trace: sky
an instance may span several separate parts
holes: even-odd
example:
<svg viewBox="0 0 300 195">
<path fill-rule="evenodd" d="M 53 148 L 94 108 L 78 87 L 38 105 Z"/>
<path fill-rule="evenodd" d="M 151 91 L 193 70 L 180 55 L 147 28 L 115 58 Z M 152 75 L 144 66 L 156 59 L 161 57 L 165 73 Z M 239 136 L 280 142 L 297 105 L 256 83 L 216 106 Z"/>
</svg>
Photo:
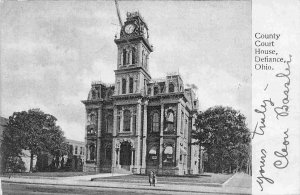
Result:
<svg viewBox="0 0 300 195">
<path fill-rule="evenodd" d="M 114 42 L 115 34 L 119 34 L 120 29 L 116 12 L 114 1 L 25 1 L 21 2 L 2 2 L 1 19 L 1 51 L 0 55 L 1 69 L 1 103 L 0 116 L 9 117 L 13 112 L 38 108 L 47 113 L 54 115 L 65 134 L 66 138 L 83 141 L 85 133 L 85 109 L 81 101 L 87 99 L 92 81 L 100 80 L 106 83 L 114 83 L 114 71 L 117 67 L 117 48 Z M 145 20 L 149 28 L 150 43 L 155 47 L 149 58 L 149 67 L 152 78 L 160 78 L 171 72 L 179 72 L 185 84 L 189 85 L 193 84 L 197 86 L 196 93 L 199 99 L 201 111 L 216 105 L 230 106 L 242 112 L 247 118 L 248 127 L 251 122 L 251 1 L 120 1 L 119 5 L 122 19 L 124 23 L 126 16 L 126 12 L 139 11 Z"/>
</svg>

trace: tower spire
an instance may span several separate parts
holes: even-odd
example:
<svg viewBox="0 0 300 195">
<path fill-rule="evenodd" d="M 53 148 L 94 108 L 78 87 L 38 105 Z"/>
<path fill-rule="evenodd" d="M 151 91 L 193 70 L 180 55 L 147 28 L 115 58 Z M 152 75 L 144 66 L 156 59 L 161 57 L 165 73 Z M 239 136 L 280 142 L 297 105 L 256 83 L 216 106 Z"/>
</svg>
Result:
<svg viewBox="0 0 300 195">
<path fill-rule="evenodd" d="M 117 13 L 120 26 L 122 29 L 123 24 L 120 13 L 118 2 L 118 0 L 115 0 L 115 4 Z"/>
</svg>

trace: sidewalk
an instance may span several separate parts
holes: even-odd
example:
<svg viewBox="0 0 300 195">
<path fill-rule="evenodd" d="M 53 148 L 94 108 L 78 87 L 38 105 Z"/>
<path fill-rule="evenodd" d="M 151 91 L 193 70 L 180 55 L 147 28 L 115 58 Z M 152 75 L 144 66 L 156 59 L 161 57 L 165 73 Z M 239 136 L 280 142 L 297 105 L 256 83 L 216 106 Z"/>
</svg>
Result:
<svg viewBox="0 0 300 195">
<path fill-rule="evenodd" d="M 251 194 L 251 188 L 243 188 L 230 185 L 231 181 L 222 186 L 224 187 L 199 186 L 192 185 L 168 184 L 157 184 L 156 187 L 151 186 L 147 183 L 134 183 L 114 182 L 104 181 L 106 182 L 96 181 L 89 181 L 95 177 L 110 177 L 114 176 L 127 175 L 125 174 L 114 174 L 109 173 L 105 174 L 91 175 L 83 176 L 79 176 L 64 178 L 61 177 L 57 178 L 9 178 L 11 179 L 5 177 L 1 178 L 2 182 L 22 183 L 31 184 L 57 185 L 72 186 L 76 186 L 106 188 L 132 189 L 143 190 L 168 191 L 180 192 L 189 193 L 194 192 L 211 193 L 234 194 Z M 230 180 L 234 182 L 234 180 L 243 179 L 244 175 L 234 175 Z"/>
</svg>

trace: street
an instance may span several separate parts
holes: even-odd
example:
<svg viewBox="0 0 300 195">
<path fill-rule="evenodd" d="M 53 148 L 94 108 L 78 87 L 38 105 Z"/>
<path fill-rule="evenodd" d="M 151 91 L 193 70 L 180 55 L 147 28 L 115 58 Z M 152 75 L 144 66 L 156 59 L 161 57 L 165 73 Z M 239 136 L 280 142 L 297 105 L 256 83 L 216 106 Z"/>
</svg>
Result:
<svg viewBox="0 0 300 195">
<path fill-rule="evenodd" d="M 156 190 L 154 186 L 153 189 L 146 190 L 138 189 L 126 189 L 122 188 L 94 187 L 72 186 L 54 185 L 34 184 L 14 183 L 10 183 L 2 182 L 3 195 L 49 195 L 56 194 L 54 195 L 71 194 L 80 194 L 97 195 L 101 194 L 110 195 L 114 195 L 123 194 L 121 195 L 138 194 L 148 195 L 157 194 L 173 194 L 177 195 L 182 194 L 187 194 L 187 191 L 177 192 L 171 191 L 158 189 Z M 214 195 L 227 194 L 229 193 L 214 193 L 205 191 L 207 192 L 188 192 L 188 194 L 210 194 Z"/>
</svg>

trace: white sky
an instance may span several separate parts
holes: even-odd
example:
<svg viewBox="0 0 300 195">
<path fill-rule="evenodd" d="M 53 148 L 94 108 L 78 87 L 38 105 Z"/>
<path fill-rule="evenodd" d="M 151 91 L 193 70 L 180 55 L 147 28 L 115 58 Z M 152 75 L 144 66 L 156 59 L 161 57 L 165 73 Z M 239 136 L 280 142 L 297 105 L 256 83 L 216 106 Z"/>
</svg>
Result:
<svg viewBox="0 0 300 195">
<path fill-rule="evenodd" d="M 119 32 L 118 22 L 114 2 L 110 1 L 48 1 L 44 2 L 34 1 L 27 2 L 2 2 L 1 19 L 2 17 L 1 38 L 1 116 L 8 117 L 15 111 L 27 110 L 31 108 L 41 108 L 44 112 L 55 115 L 67 138 L 79 140 L 84 140 L 85 109 L 81 101 L 87 98 L 91 82 L 100 79 L 104 82 L 114 83 L 114 73 L 117 63 L 117 48 L 114 42 L 114 35 Z M 241 111 L 248 119 L 247 123 L 251 125 L 251 1 L 245 1 L 134 1 L 120 1 L 119 5 L 124 23 L 126 11 L 139 11 L 144 18 L 150 29 L 150 41 L 154 47 L 154 51 L 150 56 L 150 71 L 153 78 L 165 76 L 167 72 L 175 72 L 180 71 L 185 84 L 195 84 L 198 88 L 197 92 L 202 111 L 212 106 L 219 105 L 230 106 Z"/>
</svg>

